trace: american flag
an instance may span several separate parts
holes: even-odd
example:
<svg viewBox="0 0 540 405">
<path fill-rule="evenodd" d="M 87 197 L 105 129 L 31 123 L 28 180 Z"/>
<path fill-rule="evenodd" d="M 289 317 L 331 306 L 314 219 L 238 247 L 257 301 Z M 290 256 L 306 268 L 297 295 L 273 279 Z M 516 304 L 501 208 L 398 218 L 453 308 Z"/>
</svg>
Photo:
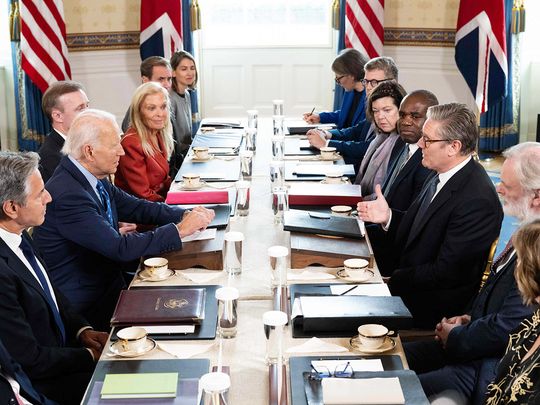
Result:
<svg viewBox="0 0 540 405">
<path fill-rule="evenodd" d="M 384 34 L 384 0 L 346 0 L 345 23 L 345 44 L 346 48 L 354 48 L 371 58 L 381 56 L 383 52 Z"/>
<path fill-rule="evenodd" d="M 468 84 L 480 112 L 484 113 L 491 106 L 506 95 L 508 71 L 506 51 L 505 15 L 504 0 L 461 0 L 459 10 L 455 42 L 455 58 L 457 66 Z"/>
<path fill-rule="evenodd" d="M 151 56 L 161 56 L 169 60 L 173 53 L 183 49 L 182 36 L 182 17 L 181 0 L 141 0 L 141 7 L 140 36 L 140 51 L 142 60 Z"/>
<path fill-rule="evenodd" d="M 66 41 L 66 30 L 64 20 L 63 5 L 61 0 L 20 0 L 21 35 L 21 67 L 35 85 L 43 92 L 54 82 L 71 78 L 70 66 L 68 60 L 68 53 Z"/>
</svg>

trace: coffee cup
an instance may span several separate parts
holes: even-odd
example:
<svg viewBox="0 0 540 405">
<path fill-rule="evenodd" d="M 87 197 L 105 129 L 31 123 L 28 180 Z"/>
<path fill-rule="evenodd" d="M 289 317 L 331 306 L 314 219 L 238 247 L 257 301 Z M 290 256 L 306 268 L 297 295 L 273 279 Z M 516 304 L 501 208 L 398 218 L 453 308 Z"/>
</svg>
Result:
<svg viewBox="0 0 540 405">
<path fill-rule="evenodd" d="M 204 160 L 209 158 L 210 157 L 209 152 L 209 148 L 207 147 L 194 147 L 193 150 L 194 153 L 196 158 L 199 159 Z"/>
<path fill-rule="evenodd" d="M 369 263 L 367 260 L 359 258 L 351 258 L 353 259 L 348 259 L 343 262 L 344 266 L 345 272 L 349 277 L 361 277 L 366 273 Z"/>
<path fill-rule="evenodd" d="M 138 352 L 142 351 L 145 347 L 147 338 L 147 332 L 144 328 L 140 327 L 127 327 L 117 332 L 117 336 L 119 339 L 122 351 L 131 352 Z"/>
<path fill-rule="evenodd" d="M 336 152 L 336 148 L 334 147 L 321 147 L 320 150 L 321 158 L 325 160 L 329 160 L 334 158 Z"/>
<path fill-rule="evenodd" d="M 333 215 L 346 217 L 350 216 L 353 210 L 352 207 L 344 205 L 337 205 L 331 207 L 331 211 Z"/>
<path fill-rule="evenodd" d="M 188 173 L 182 175 L 184 186 L 193 188 L 201 186 L 200 185 L 200 175 L 192 173 Z"/>
<path fill-rule="evenodd" d="M 161 277 L 165 277 L 168 273 L 168 260 L 164 258 L 160 257 L 152 257 L 154 258 L 149 258 L 144 261 L 144 265 L 145 269 L 151 276 L 160 278 Z"/>
<path fill-rule="evenodd" d="M 341 184 L 342 182 L 342 178 L 343 174 L 342 171 L 338 170 L 331 170 L 326 173 L 325 182 L 328 184 Z"/>
<path fill-rule="evenodd" d="M 384 343 L 389 331 L 384 325 L 378 324 L 365 324 L 358 327 L 359 340 L 364 347 L 368 349 L 377 349 L 381 347 Z"/>
</svg>

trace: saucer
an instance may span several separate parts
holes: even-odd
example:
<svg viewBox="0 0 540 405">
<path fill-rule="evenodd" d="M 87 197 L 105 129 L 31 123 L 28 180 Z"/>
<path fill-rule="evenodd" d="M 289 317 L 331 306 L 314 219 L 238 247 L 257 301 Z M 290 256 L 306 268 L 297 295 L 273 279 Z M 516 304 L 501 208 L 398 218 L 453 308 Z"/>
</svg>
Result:
<svg viewBox="0 0 540 405">
<path fill-rule="evenodd" d="M 191 156 L 191 161 L 196 163 L 199 162 L 206 162 L 212 160 L 214 157 L 215 156 L 211 154 L 208 156 L 209 157 L 204 159 L 198 158 L 194 155 Z"/>
<path fill-rule="evenodd" d="M 111 353 L 118 356 L 123 357 L 131 358 L 140 356 L 149 352 L 156 348 L 157 344 L 153 339 L 147 337 L 146 343 L 144 347 L 140 350 L 136 351 L 126 351 L 122 350 L 121 343 L 120 341 L 113 342 L 110 346 L 109 349 Z"/>
<path fill-rule="evenodd" d="M 347 274 L 345 269 L 342 269 L 337 272 L 336 276 L 340 279 L 341 279 L 347 282 L 354 283 L 360 283 L 365 282 L 370 280 L 374 277 L 374 273 L 371 269 L 366 269 L 366 271 L 363 275 L 356 277 L 351 277 L 351 276 Z"/>
<path fill-rule="evenodd" d="M 342 177 L 341 182 L 339 183 L 328 183 L 326 180 L 326 179 L 321 180 L 320 183 L 325 184 L 350 184 L 349 179 L 346 177 Z"/>
<path fill-rule="evenodd" d="M 163 275 L 165 276 L 157 277 L 152 275 L 145 269 L 136 274 L 141 281 L 157 282 L 165 280 L 175 275 L 175 271 L 171 269 L 167 269 L 167 274 Z"/>
<path fill-rule="evenodd" d="M 318 159 L 318 160 L 325 161 L 336 161 L 341 160 L 342 157 L 341 156 L 337 151 L 336 153 L 334 153 L 332 157 L 328 158 L 323 158 L 321 154 L 317 155 Z"/>
<path fill-rule="evenodd" d="M 184 185 L 184 181 L 182 180 L 179 182 L 178 183 L 179 185 L 182 190 L 189 191 L 195 191 L 200 189 L 206 186 L 206 182 L 204 180 L 200 180 L 199 185 L 194 187 Z"/>
<path fill-rule="evenodd" d="M 393 350 L 395 348 L 396 344 L 395 340 L 387 336 L 384 342 L 380 347 L 376 348 L 367 348 L 363 346 L 359 339 L 357 334 L 356 336 L 352 337 L 349 342 L 351 347 L 353 351 L 358 352 L 370 354 L 377 354 L 382 353 Z"/>
</svg>

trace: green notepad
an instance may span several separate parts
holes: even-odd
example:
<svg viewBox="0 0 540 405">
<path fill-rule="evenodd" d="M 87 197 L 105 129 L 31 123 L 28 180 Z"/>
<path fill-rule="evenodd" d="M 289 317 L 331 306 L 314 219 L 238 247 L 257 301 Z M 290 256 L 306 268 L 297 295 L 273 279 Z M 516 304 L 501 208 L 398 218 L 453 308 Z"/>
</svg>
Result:
<svg viewBox="0 0 540 405">
<path fill-rule="evenodd" d="M 155 398 L 176 397 L 177 393 L 178 377 L 178 373 L 139 373 L 135 374 L 106 374 L 101 392 L 101 399 L 141 398 Z"/>
</svg>

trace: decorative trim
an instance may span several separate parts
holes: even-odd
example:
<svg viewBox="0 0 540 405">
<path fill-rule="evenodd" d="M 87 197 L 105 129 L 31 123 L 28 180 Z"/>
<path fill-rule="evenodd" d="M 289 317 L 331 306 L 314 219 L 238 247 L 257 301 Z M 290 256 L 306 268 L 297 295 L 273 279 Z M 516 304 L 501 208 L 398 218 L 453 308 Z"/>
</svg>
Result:
<svg viewBox="0 0 540 405">
<path fill-rule="evenodd" d="M 139 47 L 139 31 L 129 31 L 125 32 L 83 33 L 67 34 L 67 41 L 68 47 L 71 52 L 120 49 L 135 49 Z M 455 38 L 455 30 L 451 29 L 395 28 L 385 27 L 385 45 L 404 46 L 454 47 Z"/>
<path fill-rule="evenodd" d="M 67 35 L 67 44 L 70 52 L 90 51 L 101 50 L 126 49 L 134 49 L 139 47 L 139 43 L 140 33 L 137 31 L 128 31 L 126 32 L 115 32 L 93 33 L 76 33 Z"/>
<path fill-rule="evenodd" d="M 441 47 L 453 47 L 455 42 L 455 29 L 443 29 L 403 28 L 397 28 L 385 27 L 385 33 L 384 37 L 385 41 L 385 45 L 406 46 L 418 46 Z"/>
</svg>

